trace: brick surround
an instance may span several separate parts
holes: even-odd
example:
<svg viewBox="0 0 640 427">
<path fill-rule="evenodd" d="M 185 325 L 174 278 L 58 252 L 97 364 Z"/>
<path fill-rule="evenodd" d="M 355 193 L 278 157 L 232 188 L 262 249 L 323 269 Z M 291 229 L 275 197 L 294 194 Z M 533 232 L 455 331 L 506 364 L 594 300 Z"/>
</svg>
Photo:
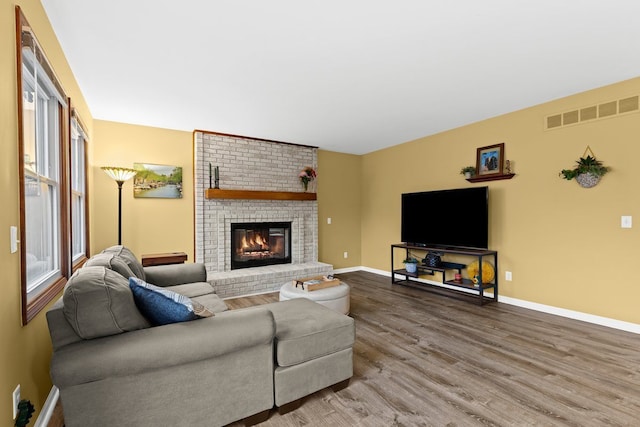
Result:
<svg viewBox="0 0 640 427">
<path fill-rule="evenodd" d="M 296 201 L 204 199 L 204 190 L 209 187 L 209 164 L 220 167 L 220 188 L 225 189 L 276 191 L 303 191 L 297 175 L 303 167 L 317 165 L 317 148 L 198 131 L 194 133 L 195 179 L 195 206 L 196 262 L 203 262 L 207 268 L 208 278 L 221 298 L 277 290 L 286 281 L 298 277 L 329 273 L 333 270 L 331 265 L 318 262 L 318 225 L 316 201 Z M 263 222 L 267 221 L 292 221 L 292 264 L 232 270 L 229 250 L 231 222 Z"/>
</svg>

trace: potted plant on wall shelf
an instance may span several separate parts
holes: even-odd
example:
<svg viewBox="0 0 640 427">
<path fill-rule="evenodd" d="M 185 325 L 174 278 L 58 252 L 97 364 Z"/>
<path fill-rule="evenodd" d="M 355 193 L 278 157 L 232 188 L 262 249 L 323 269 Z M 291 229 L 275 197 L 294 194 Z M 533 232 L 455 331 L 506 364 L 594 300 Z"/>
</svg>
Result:
<svg viewBox="0 0 640 427">
<path fill-rule="evenodd" d="M 405 268 L 408 273 L 416 273 L 418 260 L 416 258 L 412 257 L 408 257 L 402 262 L 405 264 Z"/>
<path fill-rule="evenodd" d="M 464 175 L 465 179 L 468 179 L 472 177 L 476 172 L 476 168 L 473 166 L 466 166 L 461 169 L 460 174 Z"/>
<path fill-rule="evenodd" d="M 571 180 L 575 178 L 579 185 L 584 188 L 591 188 L 598 184 L 603 175 L 610 171 L 610 167 L 604 166 L 602 162 L 597 159 L 589 147 L 587 147 L 584 154 L 576 162 L 576 166 L 572 169 L 563 169 L 558 175 L 567 180 Z M 587 154 L 589 152 L 592 154 Z"/>
</svg>

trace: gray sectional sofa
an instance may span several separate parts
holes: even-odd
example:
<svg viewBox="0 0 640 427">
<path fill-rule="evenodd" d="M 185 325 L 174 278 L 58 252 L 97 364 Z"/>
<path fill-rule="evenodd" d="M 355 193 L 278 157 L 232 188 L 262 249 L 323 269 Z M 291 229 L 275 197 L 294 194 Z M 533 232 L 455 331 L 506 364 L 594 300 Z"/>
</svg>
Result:
<svg viewBox="0 0 640 427">
<path fill-rule="evenodd" d="M 66 426 L 221 426 L 240 420 L 253 424 L 266 419 L 274 405 L 283 413 L 297 407 L 302 397 L 329 386 L 346 386 L 352 374 L 352 349 L 355 338 L 354 320 L 309 300 L 298 299 L 230 311 L 206 281 L 206 272 L 201 264 L 181 264 L 143 268 L 132 253 L 119 245 L 93 257 L 71 277 L 62 297 L 46 313 L 53 346 L 51 373 L 53 383 L 60 391 Z M 187 298 L 187 306 L 202 306 L 207 314 L 190 321 L 159 325 L 153 323 L 134 295 L 132 280 L 143 280 Z"/>
</svg>

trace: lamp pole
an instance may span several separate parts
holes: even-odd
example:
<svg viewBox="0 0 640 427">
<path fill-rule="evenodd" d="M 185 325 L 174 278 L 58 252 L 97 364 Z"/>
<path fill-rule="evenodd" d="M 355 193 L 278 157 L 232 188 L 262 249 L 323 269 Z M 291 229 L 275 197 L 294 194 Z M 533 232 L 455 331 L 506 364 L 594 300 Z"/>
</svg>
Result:
<svg viewBox="0 0 640 427">
<path fill-rule="evenodd" d="M 125 182 L 121 180 L 117 180 L 118 190 L 118 245 L 121 245 L 121 232 L 122 212 L 122 187 L 124 183 Z"/>
<path fill-rule="evenodd" d="M 136 175 L 136 170 L 132 169 L 117 167 L 113 167 L 107 166 L 101 168 L 105 173 L 115 180 L 118 186 L 118 245 L 122 245 L 121 233 L 122 211 L 122 187 L 125 181 L 129 180 Z"/>
</svg>

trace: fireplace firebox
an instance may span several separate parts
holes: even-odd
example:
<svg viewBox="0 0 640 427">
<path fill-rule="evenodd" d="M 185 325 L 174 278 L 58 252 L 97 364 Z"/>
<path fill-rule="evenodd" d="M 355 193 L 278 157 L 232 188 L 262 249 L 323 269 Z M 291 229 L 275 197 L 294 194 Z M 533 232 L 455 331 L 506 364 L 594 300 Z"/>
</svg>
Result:
<svg viewBox="0 0 640 427">
<path fill-rule="evenodd" d="M 231 270 L 237 269 L 270 265 L 291 263 L 291 222 L 256 222 L 252 223 L 231 223 Z"/>
</svg>

